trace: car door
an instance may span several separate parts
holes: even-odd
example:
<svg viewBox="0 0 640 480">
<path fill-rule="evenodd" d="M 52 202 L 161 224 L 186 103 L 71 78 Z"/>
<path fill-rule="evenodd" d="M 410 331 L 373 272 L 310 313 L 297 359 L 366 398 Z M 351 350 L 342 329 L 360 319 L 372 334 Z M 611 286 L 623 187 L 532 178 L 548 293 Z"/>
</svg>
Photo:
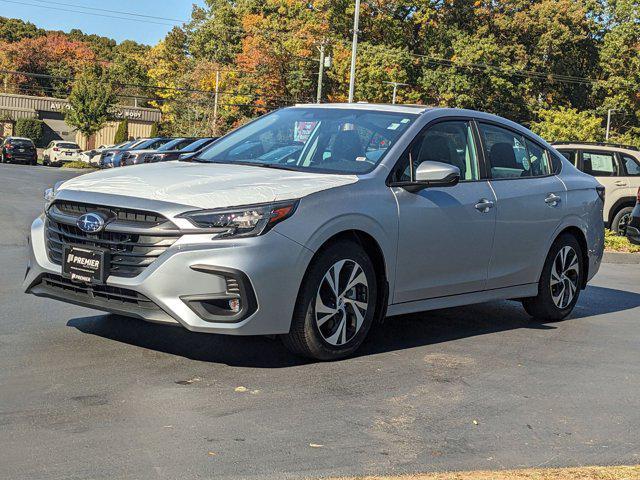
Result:
<svg viewBox="0 0 640 480">
<path fill-rule="evenodd" d="M 392 187 L 398 205 L 399 229 L 395 289 L 393 303 L 400 303 L 483 290 L 485 286 L 495 226 L 495 197 L 480 167 L 476 145 L 473 122 L 468 119 L 448 119 L 428 126 L 417 136 L 398 163 L 392 175 L 392 181 L 413 181 L 418 165 L 424 161 L 437 161 L 457 166 L 461 172 L 461 180 L 456 186 L 443 188 L 426 188 L 414 194 L 398 187 Z"/>
<path fill-rule="evenodd" d="M 639 188 L 640 188 L 640 152 L 637 157 L 626 153 L 620 152 L 621 165 L 623 170 L 623 174 L 628 182 L 629 184 L 629 188 L 628 195 L 632 197 L 636 196 Z"/>
<path fill-rule="evenodd" d="M 617 202 L 629 196 L 630 187 L 628 179 L 621 175 L 621 167 L 615 152 L 595 149 L 583 149 L 581 152 L 581 161 L 582 171 L 595 177 L 605 188 L 605 202 L 603 210 L 604 221 L 607 222 L 611 221 L 610 214 L 612 209 Z"/>
<path fill-rule="evenodd" d="M 550 153 L 543 147 L 524 135 L 503 125 L 480 122 L 479 127 L 483 153 L 489 169 L 490 183 L 496 195 L 496 230 L 488 276 L 487 289 L 493 289 L 535 283 L 545 260 L 550 239 L 561 222 L 563 206 L 566 202 L 566 189 L 560 179 L 554 175 Z"/>
</svg>

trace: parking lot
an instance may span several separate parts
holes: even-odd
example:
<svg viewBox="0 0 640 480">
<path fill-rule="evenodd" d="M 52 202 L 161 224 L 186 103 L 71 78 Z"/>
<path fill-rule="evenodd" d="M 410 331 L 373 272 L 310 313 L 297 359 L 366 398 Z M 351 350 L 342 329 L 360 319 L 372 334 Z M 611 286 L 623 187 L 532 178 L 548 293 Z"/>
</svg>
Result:
<svg viewBox="0 0 640 480">
<path fill-rule="evenodd" d="M 208 335 L 111 315 L 23 294 L 20 288 L 25 266 L 25 239 L 30 222 L 42 208 L 42 191 L 57 181 L 79 173 L 48 168 L 0 164 L 0 344 L 0 478 L 275 478 L 273 479 L 444 470 L 640 463 L 640 266 L 605 264 L 568 319 L 558 323 L 532 323 L 517 302 L 499 302 L 393 318 L 371 336 L 357 357 L 334 363 L 310 363 L 290 355 L 276 340 Z"/>
</svg>

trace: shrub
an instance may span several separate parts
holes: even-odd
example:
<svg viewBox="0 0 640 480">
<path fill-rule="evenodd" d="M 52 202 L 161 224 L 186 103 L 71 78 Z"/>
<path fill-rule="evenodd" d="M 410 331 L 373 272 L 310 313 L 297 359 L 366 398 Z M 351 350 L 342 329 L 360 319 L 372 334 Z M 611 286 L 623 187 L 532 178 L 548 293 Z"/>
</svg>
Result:
<svg viewBox="0 0 640 480">
<path fill-rule="evenodd" d="M 15 136 L 23 137 L 28 138 L 32 140 L 36 146 L 42 146 L 40 144 L 43 138 L 43 121 L 36 119 L 17 119 L 15 126 Z"/>
<path fill-rule="evenodd" d="M 125 119 L 119 123 L 119 124 L 114 137 L 114 144 L 119 144 L 124 142 L 128 140 L 128 120 Z"/>
<path fill-rule="evenodd" d="M 68 168 L 87 169 L 96 169 L 96 167 L 82 161 L 71 161 L 73 162 L 64 163 L 61 168 Z"/>
</svg>

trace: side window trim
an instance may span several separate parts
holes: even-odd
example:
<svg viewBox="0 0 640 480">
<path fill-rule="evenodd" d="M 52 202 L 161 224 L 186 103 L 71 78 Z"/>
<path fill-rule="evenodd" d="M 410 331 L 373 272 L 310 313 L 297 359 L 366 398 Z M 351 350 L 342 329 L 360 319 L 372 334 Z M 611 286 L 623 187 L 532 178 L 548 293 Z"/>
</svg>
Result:
<svg viewBox="0 0 640 480">
<path fill-rule="evenodd" d="M 412 140 L 405 150 L 401 154 L 387 177 L 386 185 L 389 186 L 394 183 L 394 177 L 399 169 L 402 168 L 402 163 L 406 156 L 409 156 L 410 163 L 412 164 L 411 153 L 417 142 L 421 140 L 425 133 L 430 128 L 440 123 L 449 122 L 467 122 L 472 132 L 472 138 L 474 145 L 476 161 L 477 162 L 479 178 L 475 180 L 461 180 L 461 183 L 467 183 L 487 180 L 486 173 L 484 166 L 484 157 L 479 157 L 482 153 L 479 142 L 479 137 L 476 131 L 475 118 L 463 116 L 450 116 L 448 117 L 441 117 L 428 122 Z M 413 170 L 411 170 L 411 176 L 413 176 Z"/>
<path fill-rule="evenodd" d="M 490 120 L 480 119 L 475 119 L 477 123 L 478 135 L 481 138 L 480 129 L 480 125 L 484 124 L 504 129 L 510 131 L 512 134 L 520 136 L 522 140 L 526 140 L 524 143 L 528 153 L 528 149 L 526 146 L 526 141 L 529 141 L 545 151 L 547 151 L 548 161 L 551 162 L 550 153 L 547 148 L 543 146 L 538 142 L 527 135 L 507 125 Z M 511 177 L 507 178 L 492 178 L 491 171 L 490 162 L 488 158 L 486 158 L 484 145 L 482 142 L 482 154 L 486 165 L 487 179 L 494 181 L 513 180 L 523 180 L 540 178 L 544 178 L 556 175 L 552 163 L 551 166 L 551 173 L 546 175 L 540 176 Z"/>
</svg>

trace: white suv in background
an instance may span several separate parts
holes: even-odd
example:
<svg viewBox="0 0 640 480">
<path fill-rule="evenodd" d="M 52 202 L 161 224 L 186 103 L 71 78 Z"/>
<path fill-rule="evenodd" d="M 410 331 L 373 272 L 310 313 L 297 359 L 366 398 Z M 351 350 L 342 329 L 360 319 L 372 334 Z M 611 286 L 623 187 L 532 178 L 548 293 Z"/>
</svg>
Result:
<svg viewBox="0 0 640 480">
<path fill-rule="evenodd" d="M 553 144 L 556 148 L 562 154 L 580 170 L 593 176 L 606 188 L 606 196 L 603 214 L 605 225 L 615 232 L 624 236 L 626 232 L 626 227 L 630 220 L 633 209 L 636 203 L 636 197 L 640 184 L 640 149 L 632 146 L 602 143 L 572 142 L 558 142 Z"/>
<path fill-rule="evenodd" d="M 43 165 L 48 166 L 52 166 L 56 165 L 60 167 L 63 163 L 67 163 L 73 161 L 78 161 L 80 158 L 81 148 L 76 143 L 68 141 L 51 141 L 43 153 Z"/>
</svg>

